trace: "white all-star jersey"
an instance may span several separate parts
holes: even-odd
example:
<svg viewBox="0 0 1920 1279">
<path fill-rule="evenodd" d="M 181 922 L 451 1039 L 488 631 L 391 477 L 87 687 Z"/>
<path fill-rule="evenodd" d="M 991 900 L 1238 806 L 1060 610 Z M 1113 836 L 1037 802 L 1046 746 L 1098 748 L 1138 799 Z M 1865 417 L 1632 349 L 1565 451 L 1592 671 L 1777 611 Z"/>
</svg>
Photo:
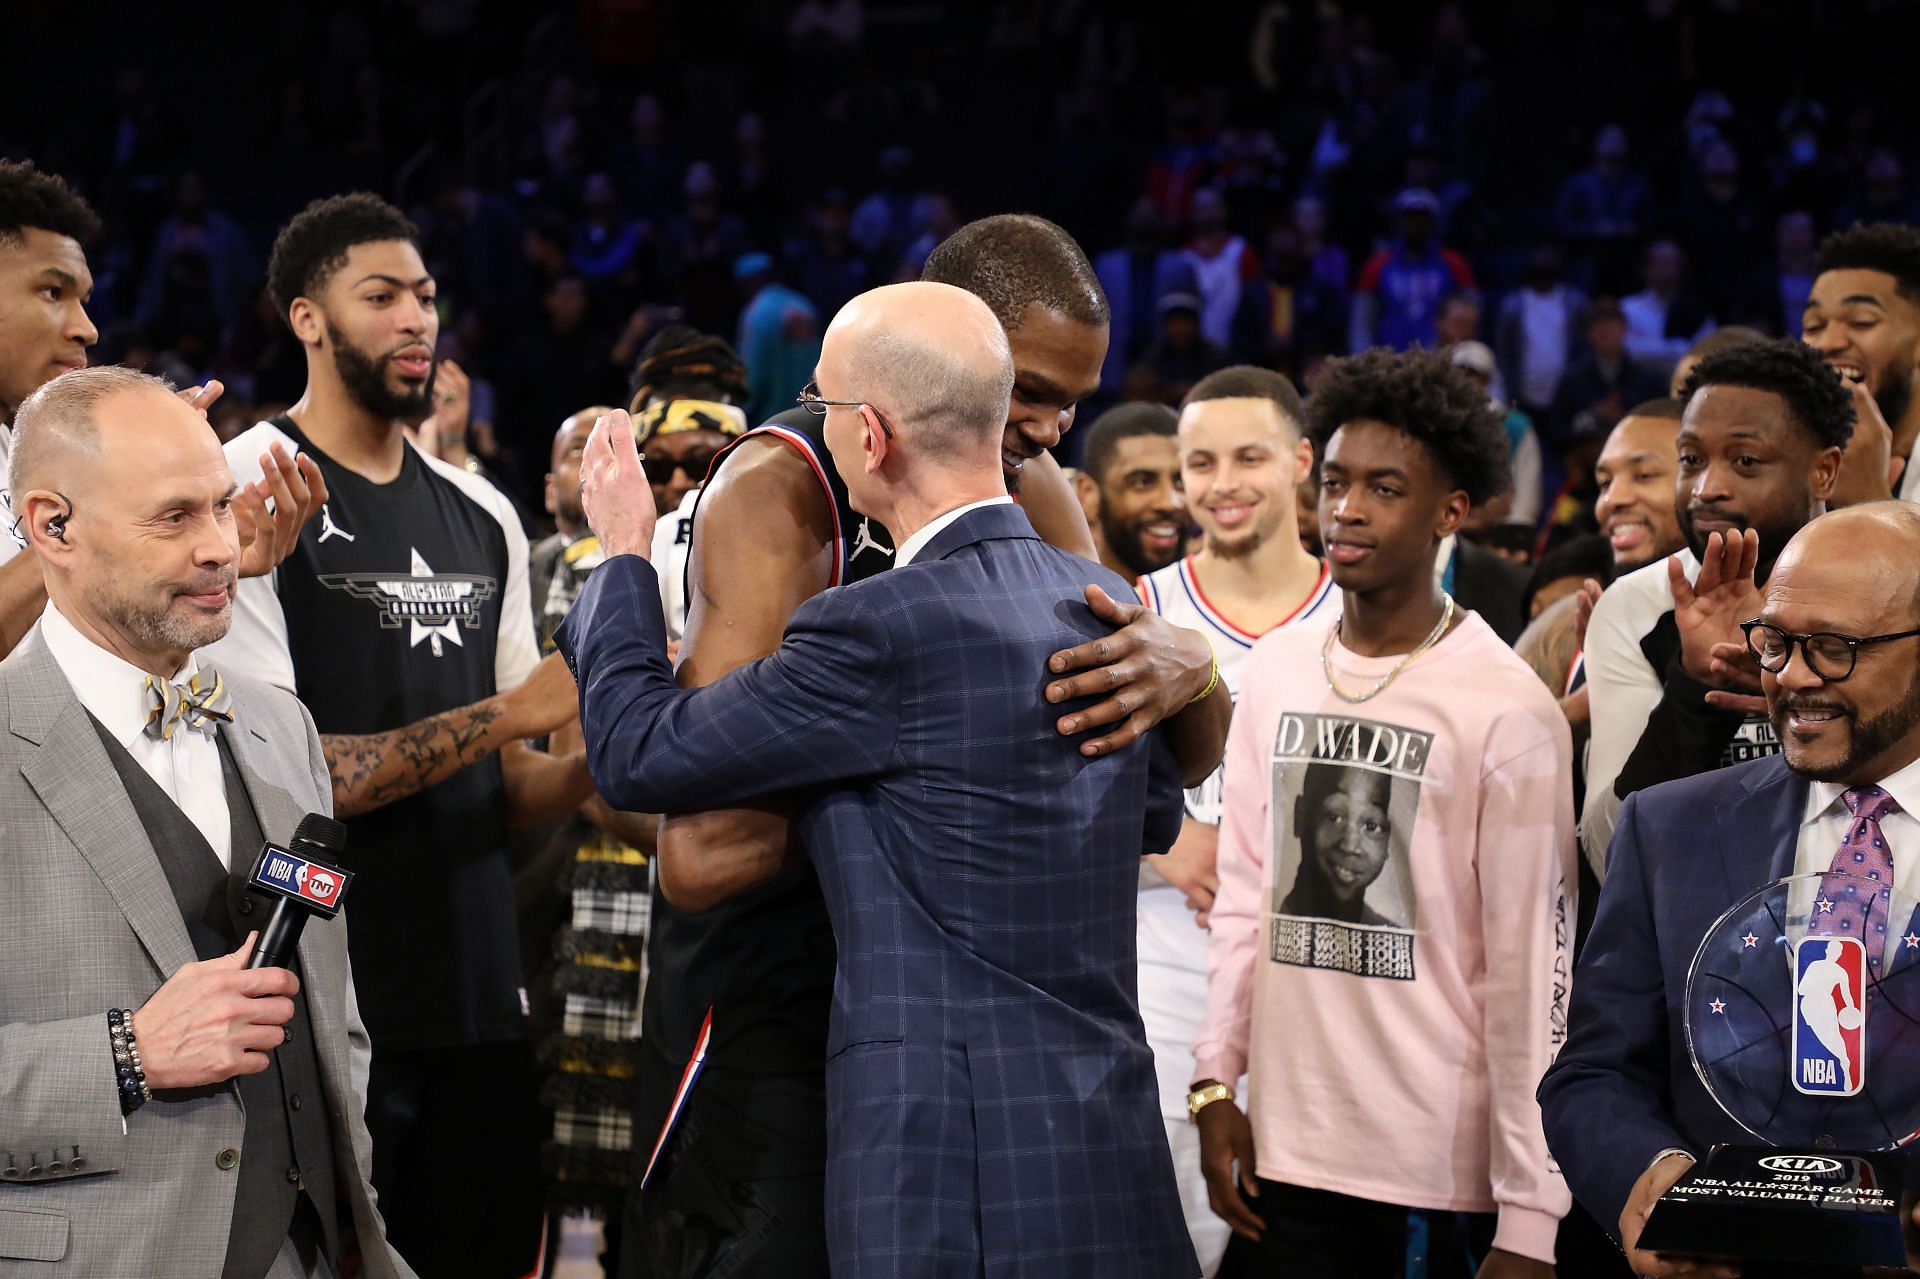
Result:
<svg viewBox="0 0 1920 1279">
<path fill-rule="evenodd" d="M 1237 626 L 1208 601 L 1194 572 L 1191 555 L 1138 580 L 1136 587 L 1145 605 L 1174 624 L 1200 631 L 1211 643 L 1225 690 L 1237 700 L 1240 674 L 1249 652 L 1260 636 Z M 1186 791 L 1186 817 L 1217 827 L 1221 820 L 1223 765 L 1198 786 Z M 1303 602 L 1274 628 L 1295 624 L 1318 614 L 1335 592 L 1328 566 L 1322 561 L 1319 577 Z"/>
</svg>

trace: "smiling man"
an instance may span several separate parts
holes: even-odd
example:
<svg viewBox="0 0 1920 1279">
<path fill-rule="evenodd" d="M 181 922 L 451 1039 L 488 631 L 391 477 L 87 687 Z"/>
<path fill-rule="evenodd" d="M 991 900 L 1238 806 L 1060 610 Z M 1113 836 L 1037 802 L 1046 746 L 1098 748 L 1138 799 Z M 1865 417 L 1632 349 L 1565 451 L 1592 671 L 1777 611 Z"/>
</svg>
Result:
<svg viewBox="0 0 1920 1279">
<path fill-rule="evenodd" d="M 1110 408 L 1089 426 L 1082 469 L 1072 479 L 1093 532 L 1100 562 L 1132 581 L 1163 568 L 1185 553 L 1188 537 L 1188 516 L 1181 488 L 1180 467 L 1175 438 L 1177 415 L 1160 404 L 1130 403 Z"/>
<path fill-rule="evenodd" d="M 1896 224 L 1869 224 L 1836 233 L 1823 241 L 1816 263 L 1816 273 L 1803 316 L 1802 339 L 1847 380 L 1862 383 L 1891 431 L 1891 455 L 1906 460 L 1897 495 L 1907 500 L 1920 499 L 1920 477 L 1913 466 L 1915 446 L 1920 443 L 1920 395 L 1914 394 L 1920 367 L 1920 228 Z"/>
<path fill-rule="evenodd" d="M 1726 611 L 1708 608 L 1693 590 L 1712 534 L 1739 535 L 1751 529 L 1759 538 L 1753 581 L 1764 584 L 1774 559 L 1794 534 L 1826 509 L 1853 426 L 1853 401 L 1839 378 L 1812 348 L 1787 340 L 1726 349 L 1702 360 L 1684 389 L 1685 411 L 1677 441 L 1676 503 L 1679 527 L 1689 549 L 1619 578 L 1600 599 L 1588 629 L 1584 662 L 1593 716 L 1582 841 L 1596 875 L 1605 876 L 1604 855 L 1622 799 L 1645 786 L 1778 752 L 1778 738 L 1764 716 L 1715 706 L 1706 699 L 1715 684 L 1708 643 L 1685 644 L 1688 630 L 1703 628 Z"/>
<path fill-rule="evenodd" d="M 1682 997 L 1698 944 L 1720 914 L 1751 889 L 1784 876 L 1870 871 L 1910 895 L 1920 871 L 1920 693 L 1916 601 L 1920 580 L 1920 515 L 1911 504 L 1882 501 L 1824 515 L 1792 536 L 1767 579 L 1749 647 L 1783 753 L 1636 792 L 1621 810 L 1609 858 L 1610 877 L 1574 984 L 1568 1041 L 1539 1089 L 1548 1140 L 1576 1195 L 1625 1247 L 1634 1273 L 1661 1279 L 1728 1271 L 1635 1248 L 1653 1203 L 1714 1143 L 1751 1140 L 1706 1092 L 1686 1055 Z"/>
<path fill-rule="evenodd" d="M 1596 519 L 1610 546 L 1615 576 L 1622 576 L 1679 550 L 1685 543 L 1680 527 L 1674 484 L 1678 463 L 1677 437 L 1684 410 L 1679 400 L 1664 399 L 1646 402 L 1633 408 L 1610 433 L 1594 470 L 1600 493 L 1595 508 Z"/>
<path fill-rule="evenodd" d="M 1648 400 L 1632 409 L 1610 432 L 1594 470 L 1600 492 L 1594 515 L 1608 544 L 1612 567 L 1608 582 L 1685 548 L 1674 500 L 1674 479 L 1677 466 L 1676 437 L 1683 409 L 1678 399 Z M 1515 649 L 1560 699 L 1578 744 L 1584 741 L 1591 721 L 1582 652 L 1581 598 L 1577 592 L 1549 606 L 1530 623 Z"/>
<path fill-rule="evenodd" d="M 1192 555 L 1141 579 L 1138 590 L 1149 607 L 1172 622 L 1201 631 L 1213 645 L 1225 690 L 1237 698 L 1243 671 L 1257 639 L 1280 627 L 1324 619 L 1335 594 L 1326 564 L 1302 548 L 1296 533 L 1299 482 L 1312 471 L 1313 447 L 1304 439 L 1305 410 L 1291 382 L 1277 371 L 1236 365 L 1206 376 L 1189 392 L 1177 419 L 1180 478 L 1202 531 L 1203 545 Z M 1191 1234 L 1204 1271 L 1210 1274 L 1228 1243 L 1226 1225 L 1209 1207 L 1197 1132 L 1189 1120 L 1186 1096 L 1195 1068 L 1191 1045 L 1206 1001 L 1207 921 L 1217 884 L 1216 847 L 1221 819 L 1223 770 L 1187 792 L 1180 836 L 1170 854 L 1143 860 L 1138 910 L 1139 990 L 1147 1037 L 1155 1053 L 1163 1116 Z"/>
</svg>

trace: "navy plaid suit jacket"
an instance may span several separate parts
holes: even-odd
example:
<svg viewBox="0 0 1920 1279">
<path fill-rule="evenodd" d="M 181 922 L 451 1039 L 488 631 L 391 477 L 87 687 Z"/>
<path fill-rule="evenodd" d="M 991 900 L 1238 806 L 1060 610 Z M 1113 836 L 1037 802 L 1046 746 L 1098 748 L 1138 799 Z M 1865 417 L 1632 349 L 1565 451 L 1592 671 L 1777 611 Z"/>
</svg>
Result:
<svg viewBox="0 0 1920 1279">
<path fill-rule="evenodd" d="M 1182 1218 L 1136 995 L 1135 918 L 1138 856 L 1170 848 L 1179 828 L 1182 794 L 1176 765 L 1158 734 L 1115 755 L 1085 760 L 1043 696 L 1050 653 L 1108 632 L 1083 603 L 1089 581 L 1125 600 L 1118 575 L 1040 541 L 1017 506 L 969 511 L 934 537 L 911 565 L 815 597 L 796 612 L 778 652 L 701 690 L 678 690 L 667 662 L 656 580 L 644 560 L 621 556 L 596 569 L 557 636 L 581 686 L 583 727 L 596 784 L 614 807 L 638 811 L 702 811 L 778 791 L 809 791 L 800 831 L 821 878 L 840 949 L 828 1063 L 828 1242 L 837 1279 L 896 1275 L 1192 1278 L 1198 1270 Z"/>
</svg>

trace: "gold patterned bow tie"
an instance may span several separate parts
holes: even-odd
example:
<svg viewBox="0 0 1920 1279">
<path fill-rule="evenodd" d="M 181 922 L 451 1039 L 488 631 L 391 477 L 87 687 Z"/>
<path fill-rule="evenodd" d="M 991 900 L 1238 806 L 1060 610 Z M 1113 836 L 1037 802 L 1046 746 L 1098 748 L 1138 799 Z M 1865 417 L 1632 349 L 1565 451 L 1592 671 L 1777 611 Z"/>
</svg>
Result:
<svg viewBox="0 0 1920 1279">
<path fill-rule="evenodd" d="M 182 724 L 211 736 L 215 730 L 214 720 L 233 722 L 230 692 L 218 672 L 209 676 L 197 674 L 185 685 L 147 676 L 145 686 L 149 710 L 144 732 L 163 741 L 169 740 L 177 726 Z"/>
</svg>

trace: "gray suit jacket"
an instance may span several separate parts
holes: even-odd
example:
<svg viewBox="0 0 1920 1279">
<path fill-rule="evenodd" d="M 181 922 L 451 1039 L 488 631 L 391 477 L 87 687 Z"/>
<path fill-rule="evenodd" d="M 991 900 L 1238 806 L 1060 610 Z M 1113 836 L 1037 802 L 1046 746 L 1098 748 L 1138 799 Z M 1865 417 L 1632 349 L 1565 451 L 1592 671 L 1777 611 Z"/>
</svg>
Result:
<svg viewBox="0 0 1920 1279">
<path fill-rule="evenodd" d="M 231 1082 L 121 1116 L 104 1016 L 110 1007 L 138 1008 L 172 972 L 197 959 L 159 860 L 86 713 L 36 628 L 0 669 L 0 952 L 0 1241 L 0 1275 L 213 1277 L 222 1269 L 236 1185 L 233 1151 L 243 1157 L 243 1106 Z M 370 1046 L 353 993 L 343 918 L 309 923 L 299 944 L 308 1007 L 333 1131 L 343 1233 L 358 1235 L 370 1278 L 412 1279 L 412 1272 L 389 1246 L 369 1181 L 371 1148 L 363 1111 Z M 279 843 L 288 840 L 305 812 L 331 812 L 329 774 L 311 718 L 296 699 L 261 682 L 227 674 L 237 720 L 223 730 L 265 834 Z"/>
</svg>

